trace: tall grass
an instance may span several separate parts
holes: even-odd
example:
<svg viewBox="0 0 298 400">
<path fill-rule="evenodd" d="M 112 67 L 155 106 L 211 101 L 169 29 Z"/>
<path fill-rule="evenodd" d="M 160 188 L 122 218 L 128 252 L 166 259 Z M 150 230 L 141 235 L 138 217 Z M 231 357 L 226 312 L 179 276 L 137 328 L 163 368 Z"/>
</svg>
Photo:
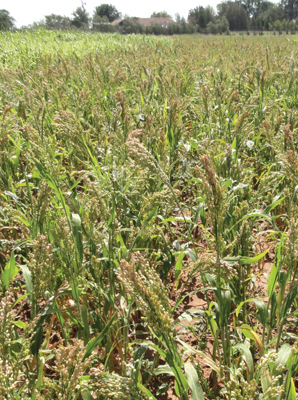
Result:
<svg viewBox="0 0 298 400">
<path fill-rule="evenodd" d="M 173 38 L 61 32 L 31 31 L 32 32 L 0 35 L 0 258 L 2 286 L 0 312 L 0 397 L 19 399 L 157 399 L 172 388 L 179 399 L 296 399 L 297 357 L 297 172 L 297 37 L 244 38 Z M 186 305 L 195 295 L 204 296 L 205 302 L 198 310 Z M 206 365 L 211 372 L 209 381 L 204 375 Z"/>
</svg>

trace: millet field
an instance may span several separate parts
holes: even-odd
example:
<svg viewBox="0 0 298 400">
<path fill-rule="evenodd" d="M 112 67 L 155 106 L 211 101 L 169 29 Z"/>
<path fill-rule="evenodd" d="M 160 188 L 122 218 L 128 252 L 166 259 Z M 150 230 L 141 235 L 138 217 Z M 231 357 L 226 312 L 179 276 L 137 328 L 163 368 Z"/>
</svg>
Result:
<svg viewBox="0 0 298 400">
<path fill-rule="evenodd" d="M 169 399 L 216 400 L 296 400 L 298 389 L 298 36 L 202 36 L 165 37 L 34 30 L 20 33 L 0 33 L 0 399 L 131 400 Z"/>
</svg>

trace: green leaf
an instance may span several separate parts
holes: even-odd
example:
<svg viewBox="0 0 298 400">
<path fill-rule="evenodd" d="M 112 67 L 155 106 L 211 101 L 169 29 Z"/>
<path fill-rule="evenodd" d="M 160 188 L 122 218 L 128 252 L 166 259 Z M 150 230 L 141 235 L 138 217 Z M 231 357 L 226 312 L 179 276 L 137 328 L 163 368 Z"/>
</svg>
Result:
<svg viewBox="0 0 298 400">
<path fill-rule="evenodd" d="M 134 356 L 134 361 L 138 361 L 139 360 L 143 357 L 146 352 L 148 348 L 148 345 L 144 345 L 140 347 L 139 347 L 136 352 Z"/>
<path fill-rule="evenodd" d="M 245 337 L 249 338 L 250 339 L 255 341 L 255 337 L 254 336 L 251 332 L 252 330 L 250 326 L 246 324 L 242 324 L 239 328 Z"/>
<path fill-rule="evenodd" d="M 233 346 L 235 350 L 236 349 L 239 350 L 245 358 L 249 371 L 249 380 L 251 380 L 253 378 L 254 368 L 253 358 L 250 350 L 246 347 L 244 343 L 240 343 Z"/>
<path fill-rule="evenodd" d="M 148 344 L 148 346 L 154 349 L 166 360 L 174 375 L 176 379 L 177 380 L 175 381 L 180 383 L 179 388 L 183 390 L 185 393 L 188 389 L 188 385 L 187 381 L 180 368 L 174 360 L 171 353 L 168 351 L 166 352 L 161 349 L 157 346 L 150 342 L 146 341 L 142 341 L 142 344 Z M 182 388 L 181 386 L 182 383 Z"/>
<path fill-rule="evenodd" d="M 36 160 L 34 160 L 36 166 L 41 175 L 43 176 L 50 188 L 52 188 L 55 192 L 57 188 L 55 183 L 52 178 L 45 169 L 41 163 Z"/>
<path fill-rule="evenodd" d="M 33 355 L 33 356 L 37 356 L 39 352 L 39 350 L 41 346 L 43 335 L 43 328 L 42 323 L 43 325 L 44 318 L 40 318 L 37 325 L 35 333 L 32 340 L 30 348 Z"/>
<path fill-rule="evenodd" d="M 238 317 L 241 310 L 244 304 L 252 301 L 254 299 L 247 299 L 247 300 L 240 302 L 238 306 L 237 305 L 236 313 L 236 317 Z"/>
<path fill-rule="evenodd" d="M 12 321 L 14 325 L 21 329 L 22 329 L 26 328 L 26 324 L 24 322 L 20 321 Z"/>
<path fill-rule="evenodd" d="M 4 291 L 5 291 L 8 289 L 10 281 L 16 276 L 18 272 L 18 268 L 16 266 L 15 261 L 14 252 L 12 252 L 10 258 L 10 259 L 6 265 L 2 273 L 1 278 Z"/>
<path fill-rule="evenodd" d="M 206 221 L 207 223 L 205 208 L 206 207 L 205 203 L 200 203 L 198 206 L 196 214 L 196 217 L 194 223 L 198 222 L 197 221 L 197 216 L 199 216 L 201 221 L 204 227 L 205 225 L 206 227 Z"/>
<path fill-rule="evenodd" d="M 204 400 L 204 394 L 198 378 L 197 372 L 193 366 L 190 362 L 186 362 L 185 367 L 185 371 L 188 383 L 191 390 L 192 399 L 195 400 Z"/>
<path fill-rule="evenodd" d="M 165 359 L 168 363 L 172 370 L 175 376 L 177 384 L 179 381 L 180 385 L 179 388 L 183 390 L 186 394 L 189 387 L 188 383 L 185 377 L 182 372 L 180 367 L 178 365 L 174 360 L 171 353 L 168 351 L 167 351 Z M 182 383 L 182 388 L 181 386 Z"/>
<path fill-rule="evenodd" d="M 135 384 L 137 384 L 139 376 L 140 376 L 140 371 L 142 364 L 142 360 L 148 348 L 148 346 L 142 346 L 138 348 L 134 356 L 134 366 L 135 372 L 133 372 L 132 377 L 134 380 Z"/>
<path fill-rule="evenodd" d="M 151 392 L 140 383 L 137 383 L 138 388 L 139 388 L 148 396 L 149 400 L 157 400 Z"/>
<path fill-rule="evenodd" d="M 286 376 L 284 385 L 286 394 L 286 400 L 292 400 L 291 397 L 291 388 L 292 372 L 292 368 L 289 368 L 289 369 Z"/>
<path fill-rule="evenodd" d="M 83 337 L 84 335 L 84 342 L 85 344 L 89 342 L 90 340 L 90 328 L 88 322 L 88 309 L 86 305 L 84 304 L 82 304 L 81 307 L 81 313 L 84 330 Z"/>
<path fill-rule="evenodd" d="M 295 379 L 291 378 L 291 382 L 289 396 L 288 395 L 287 400 L 295 400 L 297 399 L 296 394 L 296 390 L 294 380 Z"/>
<path fill-rule="evenodd" d="M 114 203 L 113 206 L 112 212 L 108 221 L 107 225 L 107 229 L 110 229 L 115 218 L 116 206 Z"/>
<path fill-rule="evenodd" d="M 80 290 L 76 283 L 76 280 L 72 278 L 71 281 L 71 287 L 72 295 L 74 299 L 75 302 L 78 303 L 80 294 Z"/>
<path fill-rule="evenodd" d="M 269 206 L 268 205 L 264 211 L 265 214 L 267 214 L 280 204 L 285 198 L 286 197 L 283 197 L 279 199 L 275 200 L 276 198 L 276 196 L 274 200 Z"/>
<path fill-rule="evenodd" d="M 212 287 L 217 288 L 213 290 L 217 301 L 217 304 L 220 300 L 218 290 L 216 282 L 214 278 L 211 274 L 206 274 L 206 277 L 209 283 Z"/>
<path fill-rule="evenodd" d="M 148 217 L 144 223 L 143 224 L 137 235 L 135 236 L 134 240 L 133 240 L 128 253 L 129 255 L 130 253 L 134 247 L 135 244 L 137 239 L 143 232 L 148 224 L 151 220 L 156 214 L 158 210 L 158 207 L 156 207 L 149 213 Z"/>
<path fill-rule="evenodd" d="M 267 249 L 267 250 L 260 254 L 254 257 L 240 257 L 242 256 L 234 257 L 225 257 L 223 260 L 229 263 L 233 264 L 236 262 L 237 262 L 241 265 L 246 265 L 254 263 L 260 260 L 268 253 L 269 249 Z"/>
<path fill-rule="evenodd" d="M 198 259 L 197 255 L 193 249 L 187 248 L 189 249 L 184 250 L 185 255 L 189 256 L 193 262 L 199 261 L 198 260 Z"/>
<path fill-rule="evenodd" d="M 31 272 L 27 266 L 28 265 L 20 265 L 20 268 L 23 274 L 24 280 L 25 278 L 26 290 L 29 295 L 30 294 L 33 292 L 33 285 Z"/>
<path fill-rule="evenodd" d="M 70 217 L 70 212 L 69 208 L 66 203 L 62 192 L 60 188 L 56 183 L 52 177 L 46 170 L 40 162 L 35 159 L 34 158 L 34 162 L 38 170 L 49 186 L 51 188 L 55 191 L 55 193 L 62 205 L 66 215 L 69 220 Z"/>
<path fill-rule="evenodd" d="M 267 249 L 267 250 L 260 254 L 252 258 L 248 257 L 241 257 L 239 261 L 239 264 L 243 265 L 244 264 L 251 264 L 259 261 L 260 260 L 268 253 L 269 249 Z"/>
<path fill-rule="evenodd" d="M 212 335 L 215 340 L 217 336 L 217 328 L 218 328 L 217 324 L 215 320 L 209 311 L 206 310 L 205 312 L 207 321 Z"/>
<path fill-rule="evenodd" d="M 84 390 L 83 394 L 82 392 L 83 400 L 93 400 L 93 398 L 90 392 L 91 391 L 88 391 Z"/>
<path fill-rule="evenodd" d="M 177 281 L 179 280 L 182 268 L 182 262 L 185 255 L 184 251 L 183 251 L 180 253 L 175 266 L 175 281 Z M 177 283 L 178 285 L 178 282 Z"/>
<path fill-rule="evenodd" d="M 30 294 L 28 293 L 27 293 L 23 295 L 18 298 L 14 303 L 12 307 L 13 308 L 22 300 Z"/>
<path fill-rule="evenodd" d="M 158 346 L 152 343 L 151 341 L 147 340 L 136 340 L 132 343 L 136 343 L 142 345 L 146 345 L 152 348 L 158 352 L 165 360 L 166 357 L 166 352 L 158 347 Z"/>
<path fill-rule="evenodd" d="M 31 222 L 28 220 L 19 216 L 16 216 L 16 220 L 17 219 L 25 225 L 25 226 L 30 227 L 31 227 Z"/>
<path fill-rule="evenodd" d="M 261 370 L 261 382 L 263 393 L 265 393 L 271 386 L 271 377 L 270 377 L 268 369 L 263 369 L 265 370 Z"/>
<path fill-rule="evenodd" d="M 169 387 L 169 384 L 168 383 L 164 383 L 160 385 L 156 392 L 157 397 L 158 396 L 163 394 L 166 393 Z"/>
<path fill-rule="evenodd" d="M 252 299 L 252 300 L 255 304 L 257 308 L 258 312 L 259 313 L 261 322 L 263 326 L 265 326 L 267 318 L 267 308 L 265 303 L 261 300 L 257 298 Z"/>
<path fill-rule="evenodd" d="M 297 286 L 293 288 L 291 288 L 291 289 L 287 295 L 282 306 L 280 316 L 281 320 L 284 316 L 285 317 L 297 295 L 298 291 L 298 287 Z"/>
<path fill-rule="evenodd" d="M 296 394 L 295 385 L 292 377 L 298 364 L 298 355 L 294 353 L 293 355 L 292 351 L 286 363 L 286 367 L 289 369 L 286 376 L 284 385 L 286 394 L 286 400 L 296 400 Z"/>
<path fill-rule="evenodd" d="M 276 300 L 276 307 L 277 325 L 278 325 L 280 321 L 280 313 L 281 311 L 282 301 L 284 297 L 287 281 L 287 272 L 285 271 L 280 271 L 278 275 L 278 281 L 280 290 L 279 291 Z"/>
<path fill-rule="evenodd" d="M 166 374 L 169 375 L 174 376 L 174 374 L 171 368 L 167 365 L 161 365 L 157 367 L 154 371 L 154 375 L 157 376 L 162 374 Z"/>
<path fill-rule="evenodd" d="M 278 353 L 278 354 L 273 370 L 273 374 L 275 374 L 275 372 L 278 366 L 281 365 L 285 367 L 289 358 L 291 354 L 291 347 L 288 343 L 284 343 L 281 347 Z"/>
<path fill-rule="evenodd" d="M 272 268 L 271 271 L 268 282 L 267 291 L 268 297 L 270 298 L 275 290 L 275 289 L 277 282 L 278 277 L 278 273 L 280 269 L 280 263 L 282 246 L 283 238 L 284 234 L 283 234 L 280 240 L 280 241 L 274 263 Z"/>
<path fill-rule="evenodd" d="M 40 391 L 42 383 L 43 371 L 43 363 L 41 359 L 40 358 L 39 356 L 38 365 L 38 372 L 36 384 L 36 388 L 38 392 Z M 34 394 L 35 396 L 35 393 Z"/>
<path fill-rule="evenodd" d="M 243 221 L 250 218 L 254 218 L 254 222 L 255 221 L 259 218 L 262 218 L 270 222 L 271 223 L 273 223 L 272 218 L 264 213 L 262 210 L 254 210 L 254 211 L 248 214 L 243 217 L 235 224 L 230 228 L 229 232 L 231 231 L 239 224 Z"/>
<path fill-rule="evenodd" d="M 250 326 L 246 324 L 243 324 L 242 326 L 237 329 L 240 329 L 244 336 L 255 341 L 258 345 L 260 352 L 261 358 L 264 354 L 264 346 L 260 338 L 257 333 L 252 330 Z"/>
<path fill-rule="evenodd" d="M 100 343 L 103 339 L 111 326 L 116 316 L 116 313 L 115 313 L 109 322 L 105 327 L 101 333 L 97 337 L 90 340 L 85 349 L 86 351 L 82 361 L 83 361 L 91 355 L 91 354 Z"/>
<path fill-rule="evenodd" d="M 195 353 L 204 360 L 204 363 L 210 367 L 213 370 L 220 376 L 221 376 L 221 371 L 219 366 L 217 366 L 216 362 L 211 359 L 208 355 L 201 351 L 195 349 L 195 348 L 188 344 L 184 342 L 180 339 L 177 339 L 177 340 L 183 347 L 187 354 L 188 353 Z"/>
<path fill-rule="evenodd" d="M 66 343 L 68 342 L 68 332 L 65 328 L 65 322 L 61 311 L 56 300 L 54 300 L 55 313 L 59 322 L 61 329 L 63 337 Z"/>
<path fill-rule="evenodd" d="M 231 306 L 231 294 L 230 290 L 224 290 L 226 291 L 221 291 L 222 310 L 223 314 L 223 321 L 225 325 L 228 325 L 228 320 L 230 316 Z"/>
</svg>

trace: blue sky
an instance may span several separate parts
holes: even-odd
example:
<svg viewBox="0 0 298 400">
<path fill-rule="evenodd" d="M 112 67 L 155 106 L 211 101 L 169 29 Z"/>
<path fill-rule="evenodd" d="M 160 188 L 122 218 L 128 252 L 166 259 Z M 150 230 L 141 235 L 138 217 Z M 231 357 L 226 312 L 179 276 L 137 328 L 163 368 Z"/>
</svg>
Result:
<svg viewBox="0 0 298 400">
<path fill-rule="evenodd" d="M 189 10 L 200 5 L 205 6 L 209 4 L 216 8 L 216 4 L 221 1 L 215 0 L 167 0 L 152 0 L 148 1 L 122 0 L 107 0 L 102 2 L 97 0 L 84 0 L 88 12 L 92 15 L 94 8 L 103 3 L 113 4 L 119 11 L 130 16 L 144 17 L 149 17 L 155 11 L 160 11 L 164 10 L 174 17 L 177 12 L 186 18 Z M 0 1 L 0 8 L 8 10 L 12 16 L 16 19 L 16 25 L 19 27 L 40 21 L 45 16 L 53 13 L 62 15 L 70 16 L 75 9 L 81 5 L 81 1 L 77 0 L 73 1 L 55 0 L 11 0 L 8 2 Z"/>
</svg>

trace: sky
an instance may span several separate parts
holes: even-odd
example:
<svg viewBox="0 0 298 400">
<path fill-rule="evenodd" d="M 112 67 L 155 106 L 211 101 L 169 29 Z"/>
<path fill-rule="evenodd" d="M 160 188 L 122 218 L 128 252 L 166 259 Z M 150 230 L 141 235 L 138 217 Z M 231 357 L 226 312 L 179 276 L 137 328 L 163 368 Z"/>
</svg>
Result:
<svg viewBox="0 0 298 400">
<path fill-rule="evenodd" d="M 150 17 L 152 13 L 165 10 L 174 17 L 177 12 L 182 16 L 187 17 L 189 10 L 200 5 L 205 6 L 210 5 L 216 9 L 216 5 L 221 0 L 142 0 L 84 0 L 85 6 L 91 16 L 95 7 L 103 3 L 113 4 L 119 11 L 130 16 L 134 16 L 143 18 Z M 70 1 L 60 0 L 12 0 L 8 1 L 0 0 L 0 9 L 7 9 L 16 21 L 16 26 L 19 27 L 37 22 L 43 19 L 45 15 L 54 14 L 64 15 L 70 17 L 72 13 L 77 7 L 81 6 L 81 0 L 75 0 Z"/>
</svg>

